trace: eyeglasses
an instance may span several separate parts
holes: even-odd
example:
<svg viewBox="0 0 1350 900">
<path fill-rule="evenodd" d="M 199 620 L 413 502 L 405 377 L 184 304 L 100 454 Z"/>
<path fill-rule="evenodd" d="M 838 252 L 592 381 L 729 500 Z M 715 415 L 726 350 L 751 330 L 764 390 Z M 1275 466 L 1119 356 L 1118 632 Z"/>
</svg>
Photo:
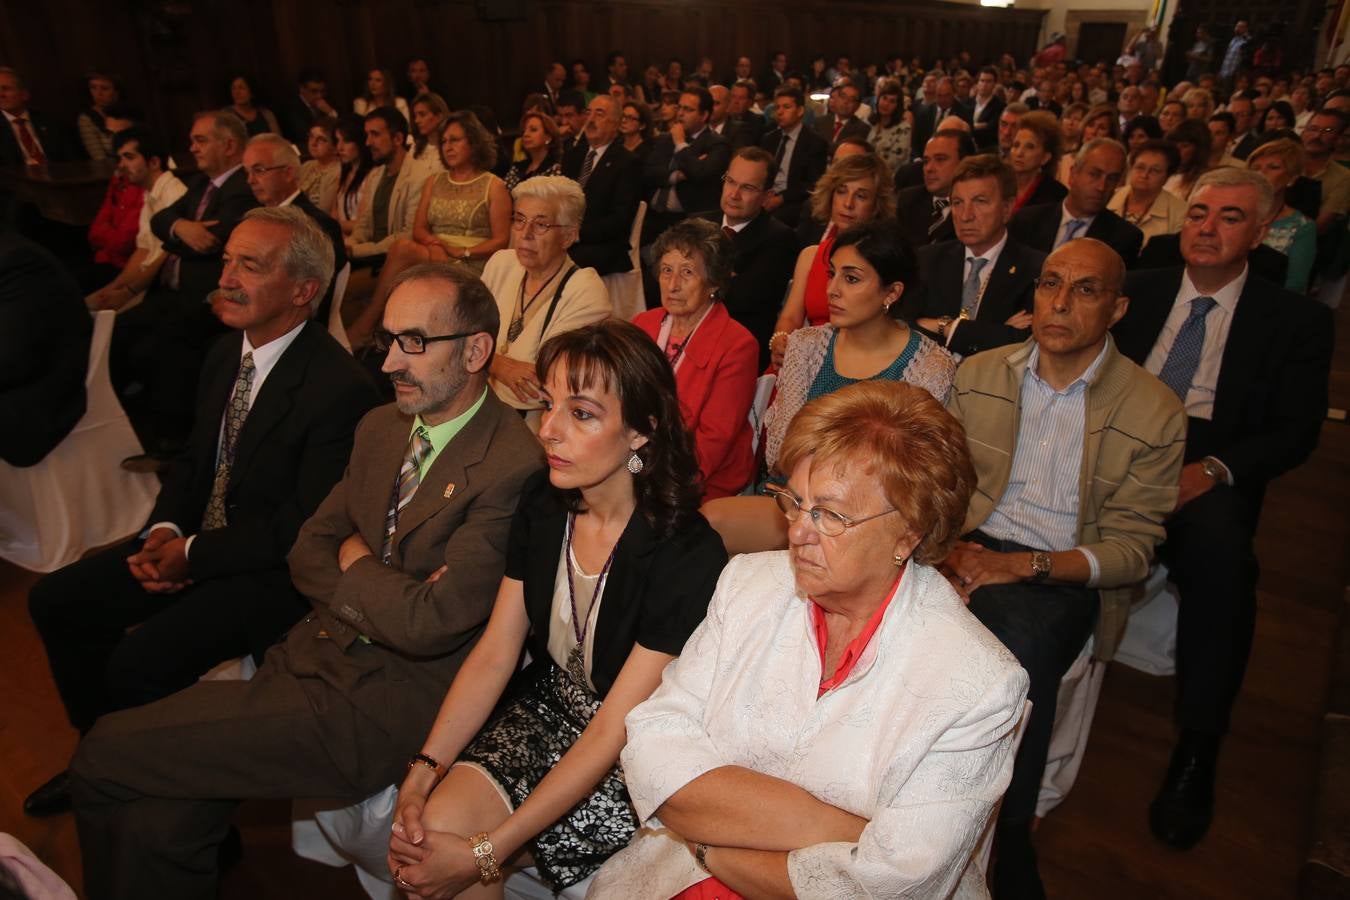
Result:
<svg viewBox="0 0 1350 900">
<path fill-rule="evenodd" d="M 852 518 L 822 506 L 817 506 L 809 509 L 803 508 L 798 498 L 783 486 L 769 485 L 766 489 L 774 498 L 779 508 L 789 522 L 795 522 L 803 512 L 809 515 L 813 525 L 821 535 L 833 537 L 842 535 L 844 531 L 866 522 L 899 511 L 894 508 L 875 514 L 860 518 Z"/>
<path fill-rule="evenodd" d="M 511 216 L 511 227 L 517 231 L 526 231 L 542 236 L 547 234 L 550 229 L 564 227 L 561 223 L 552 223 L 542 218 L 527 220 L 523 215 L 516 213 Z"/>
<path fill-rule="evenodd" d="M 285 165 L 264 166 L 258 165 L 246 169 L 247 175 L 251 177 L 262 177 L 266 172 L 289 168 Z"/>
<path fill-rule="evenodd" d="M 628 114 L 624 114 L 620 116 L 621 121 L 630 122 L 640 122 L 640 117 L 636 115 Z"/>
<path fill-rule="evenodd" d="M 741 191 L 752 196 L 756 195 L 763 192 L 764 188 L 749 183 L 737 182 L 727 175 L 723 175 L 721 179 L 722 183 L 734 191 Z"/>
<path fill-rule="evenodd" d="M 443 335 L 435 335 L 429 336 L 411 332 L 393 333 L 383 329 L 377 329 L 373 336 L 374 345 L 379 352 L 386 353 L 396 342 L 403 353 L 411 355 L 423 354 L 426 350 L 426 345 L 435 342 L 455 340 L 473 335 L 480 332 L 472 331 Z"/>
<path fill-rule="evenodd" d="M 1338 134 L 1341 129 L 1334 127 L 1327 127 L 1317 128 L 1317 127 L 1309 126 L 1305 127 L 1304 133 L 1311 132 L 1316 134 L 1329 135 Z"/>
<path fill-rule="evenodd" d="M 1112 293 L 1105 286 L 1091 281 L 1078 281 L 1069 285 L 1070 291 L 1077 297 L 1084 300 L 1092 301 Z M 1048 276 L 1032 280 L 1037 294 L 1057 295 L 1064 283 L 1060 278 Z"/>
</svg>

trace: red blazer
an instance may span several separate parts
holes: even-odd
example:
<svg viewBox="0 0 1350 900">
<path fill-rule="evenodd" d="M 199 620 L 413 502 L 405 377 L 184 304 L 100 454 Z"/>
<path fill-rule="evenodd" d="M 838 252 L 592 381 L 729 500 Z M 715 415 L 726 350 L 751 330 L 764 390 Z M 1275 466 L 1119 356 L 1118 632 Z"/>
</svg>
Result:
<svg viewBox="0 0 1350 900">
<path fill-rule="evenodd" d="M 145 189 L 128 182 L 118 175 L 111 179 L 103 202 L 88 232 L 88 240 L 93 250 L 95 262 L 121 267 L 125 265 L 136 248 L 135 244 L 139 228 L 139 219 Z"/>
<path fill-rule="evenodd" d="M 731 318 L 722 303 L 716 302 L 684 351 L 684 360 L 676 373 L 677 392 L 684 424 L 694 438 L 703 481 L 705 500 L 737 494 L 754 479 L 755 460 L 751 449 L 752 433 L 748 415 L 754 396 L 759 355 L 758 343 L 748 330 Z M 659 307 L 640 314 L 632 321 L 655 340 L 659 333 L 665 311 Z"/>
</svg>

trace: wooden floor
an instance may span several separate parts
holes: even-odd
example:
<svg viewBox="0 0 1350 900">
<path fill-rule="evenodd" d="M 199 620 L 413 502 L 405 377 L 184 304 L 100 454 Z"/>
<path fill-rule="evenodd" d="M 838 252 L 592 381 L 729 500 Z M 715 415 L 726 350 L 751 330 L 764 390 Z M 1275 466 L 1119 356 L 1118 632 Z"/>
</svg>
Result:
<svg viewBox="0 0 1350 900">
<path fill-rule="evenodd" d="M 1051 898 L 1101 900 L 1152 898 L 1293 898 L 1298 868 L 1306 852 L 1318 754 L 1318 733 L 1342 591 L 1350 580 L 1350 425 L 1328 421 L 1314 459 L 1276 484 L 1268 495 L 1257 543 L 1262 571 L 1258 628 L 1251 664 L 1221 761 L 1215 825 L 1204 843 L 1185 854 L 1158 845 L 1147 832 L 1146 808 L 1164 772 L 1171 746 L 1172 681 L 1114 665 L 1108 672 L 1078 785 L 1064 804 L 1043 822 L 1037 839 L 1047 888 Z M 0 666 L 0 830 L 15 834 L 78 889 L 81 884 L 78 847 L 71 816 L 29 820 L 20 811 L 25 793 L 64 766 L 75 744 L 50 681 L 44 654 L 26 613 L 26 592 L 35 577 L 0 562 L 0 630 L 5 648 Z M 337 870 L 299 860 L 290 852 L 287 803 L 249 803 L 240 809 L 245 860 L 225 878 L 223 896 L 232 900 L 363 897 L 350 870 Z M 1350 408 L 1350 301 L 1338 314 L 1338 345 L 1332 380 L 1332 407 Z"/>
</svg>

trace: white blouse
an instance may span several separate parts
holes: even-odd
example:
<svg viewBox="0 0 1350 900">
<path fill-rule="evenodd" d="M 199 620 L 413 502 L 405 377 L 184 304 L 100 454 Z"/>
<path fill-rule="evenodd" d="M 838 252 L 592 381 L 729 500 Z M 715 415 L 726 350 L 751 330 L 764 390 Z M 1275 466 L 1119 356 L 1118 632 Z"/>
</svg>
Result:
<svg viewBox="0 0 1350 900">
<path fill-rule="evenodd" d="M 1028 679 L 1011 654 L 971 615 L 944 577 L 931 568 L 911 564 L 872 641 L 844 682 L 817 699 L 821 662 L 807 599 L 797 593 L 787 551 L 736 557 L 724 570 L 705 619 L 664 674 L 660 688 L 626 717 L 628 741 L 621 758 L 628 789 L 643 826 L 626 849 L 610 859 L 595 876 L 587 897 L 670 897 L 706 877 L 685 845 L 653 815 L 665 801 L 696 778 L 720 766 L 740 766 L 794 783 L 823 801 L 870 821 L 857 843 L 824 843 L 790 852 L 787 875 L 800 898 L 910 897 L 915 898 L 988 897 L 982 874 L 971 861 L 976 845 L 1011 776 L 1015 729 L 1022 715 Z"/>
<path fill-rule="evenodd" d="M 567 540 L 563 540 L 555 581 L 547 646 L 549 654 L 556 665 L 566 672 L 569 655 L 578 643 L 572 623 L 571 597 L 568 584 L 569 572 L 565 556 L 568 552 Z M 571 553 L 572 570 L 578 613 L 586 622 L 583 651 L 583 663 L 588 685 L 594 693 L 595 687 L 591 678 L 595 633 L 604 587 L 600 582 L 600 573 L 586 574 Z"/>
</svg>

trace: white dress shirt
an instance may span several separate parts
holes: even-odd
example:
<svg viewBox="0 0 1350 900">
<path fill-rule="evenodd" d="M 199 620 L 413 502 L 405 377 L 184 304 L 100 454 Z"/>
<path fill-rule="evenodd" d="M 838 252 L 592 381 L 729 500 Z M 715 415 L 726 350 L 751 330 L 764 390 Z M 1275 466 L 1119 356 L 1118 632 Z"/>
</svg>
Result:
<svg viewBox="0 0 1350 900">
<path fill-rule="evenodd" d="M 1248 276 L 1248 270 L 1245 266 L 1240 275 L 1212 295 L 1216 304 L 1205 317 L 1205 336 L 1200 360 L 1184 402 L 1188 416 L 1205 420 L 1212 419 L 1214 400 L 1222 359 L 1234 312 Z M 1160 373 L 1170 352 L 1177 333 L 1190 314 L 1191 300 L 1202 294 L 1185 272 L 1170 312 L 1145 363 L 1145 370 L 1156 376 Z"/>
<path fill-rule="evenodd" d="M 173 204 L 187 191 L 187 187 L 171 172 L 163 171 L 143 195 L 143 203 L 140 211 L 136 247 L 147 252 L 141 264 L 143 268 L 151 265 L 163 254 L 162 243 L 153 233 L 150 223 L 155 214 Z"/>
<path fill-rule="evenodd" d="M 1078 238 L 1086 236 L 1095 220 L 1095 215 L 1089 217 L 1075 216 L 1068 210 L 1066 204 L 1061 204 L 1061 218 L 1056 234 L 1055 245 L 1056 249 L 1062 242 L 1068 223 L 1077 218 L 1086 223 L 1076 236 Z"/>
</svg>

